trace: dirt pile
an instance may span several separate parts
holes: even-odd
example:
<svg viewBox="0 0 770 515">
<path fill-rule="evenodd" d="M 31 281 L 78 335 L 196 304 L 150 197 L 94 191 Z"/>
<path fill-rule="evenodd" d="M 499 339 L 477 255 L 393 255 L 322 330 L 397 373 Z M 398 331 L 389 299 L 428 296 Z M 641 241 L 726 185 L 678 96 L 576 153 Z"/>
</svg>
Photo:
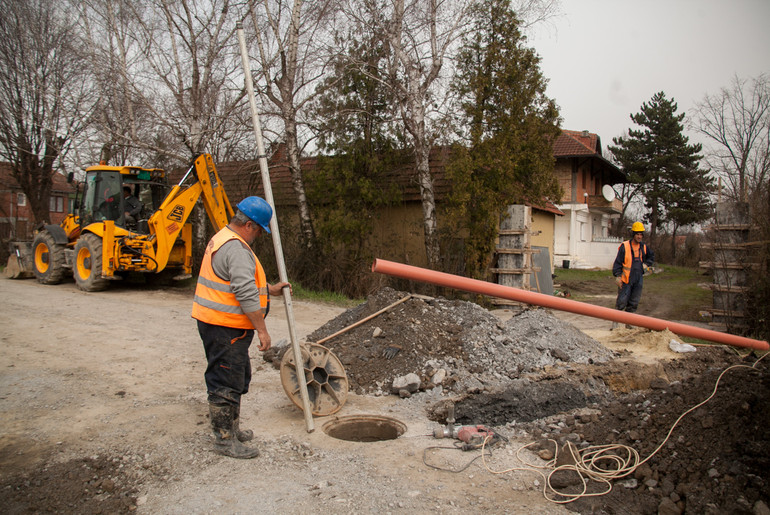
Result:
<svg viewBox="0 0 770 515">
<path fill-rule="evenodd" d="M 770 503 L 770 407 L 768 363 L 760 362 L 753 368 L 757 355 L 740 356 L 735 350 L 722 347 L 698 347 L 696 352 L 677 354 L 669 348 L 673 333 L 622 329 L 607 339 L 614 345 L 621 342 L 656 359 L 643 363 L 634 359 L 631 352 L 611 351 L 545 309 L 526 309 L 505 322 L 476 304 L 460 301 L 412 298 L 377 317 L 324 343 L 342 360 L 354 391 L 371 394 L 398 393 L 391 388 L 394 379 L 411 372 L 420 376 L 420 391 L 405 401 L 427 409 L 430 420 L 445 424 L 448 405 L 453 404 L 457 424 L 484 424 L 505 436 L 538 440 L 535 450 L 552 451 L 570 442 L 579 450 L 601 445 L 620 445 L 632 447 L 644 461 L 625 477 L 613 481 L 612 490 L 606 495 L 581 498 L 565 507 L 581 513 L 742 513 L 765 514 Z M 316 341 L 340 330 L 408 295 L 385 288 L 356 308 L 346 311 L 308 336 L 308 341 Z M 563 493 L 579 493 L 583 482 L 575 473 L 558 473 L 553 480 Z M 711 395 L 721 371 L 738 364 L 723 376 L 714 398 L 682 419 L 666 442 L 666 437 L 679 416 Z M 606 486 L 588 480 L 588 492 L 602 491 Z M 391 360 L 382 356 L 386 348 L 400 348 Z M 650 456 L 663 441 L 660 451 Z"/>
<path fill-rule="evenodd" d="M 617 396 L 580 415 L 564 414 L 540 420 L 526 427 L 536 436 L 542 436 L 541 448 L 555 448 L 552 440 L 562 446 L 569 441 L 580 447 L 614 444 L 628 446 L 636 450 L 642 463 L 631 475 L 616 482 L 610 494 L 599 497 L 585 497 L 567 506 L 575 511 L 600 514 L 627 513 L 629 506 L 635 506 L 639 514 L 674 513 L 766 513 L 770 500 L 770 398 L 770 371 L 765 359 L 756 364 L 757 356 L 749 355 L 741 359 L 734 351 L 723 348 L 699 348 L 697 354 L 666 364 L 665 375 L 682 380 L 657 381 L 648 389 Z M 589 482 L 589 492 L 603 490 L 603 486 Z M 705 401 L 713 394 L 710 400 L 677 421 L 687 411 Z"/>
<path fill-rule="evenodd" d="M 614 354 L 571 325 L 561 321 L 544 309 L 526 310 L 504 322 L 488 311 L 474 303 L 439 298 L 425 299 L 413 297 L 367 322 L 323 343 L 339 358 L 345 368 L 352 390 L 362 394 L 379 394 L 398 393 L 392 389 L 393 380 L 411 373 L 420 377 L 420 391 L 438 388 L 447 394 L 474 393 L 493 390 L 528 373 L 559 364 L 607 362 Z M 407 293 L 385 288 L 368 298 L 367 302 L 345 312 L 309 335 L 306 340 L 315 342 L 335 333 L 405 297 Z M 388 349 L 397 352 L 390 360 L 385 356 Z"/>
</svg>

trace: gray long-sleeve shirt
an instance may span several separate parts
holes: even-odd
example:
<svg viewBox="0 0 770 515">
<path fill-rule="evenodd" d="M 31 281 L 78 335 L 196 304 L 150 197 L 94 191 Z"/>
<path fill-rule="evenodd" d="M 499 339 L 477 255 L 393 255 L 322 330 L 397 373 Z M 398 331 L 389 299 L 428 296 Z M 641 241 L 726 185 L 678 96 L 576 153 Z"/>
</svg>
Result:
<svg viewBox="0 0 770 515">
<path fill-rule="evenodd" d="M 261 309 L 259 298 L 259 290 L 255 282 L 256 263 L 254 253 L 239 240 L 233 239 L 222 245 L 212 258 L 212 267 L 217 276 L 230 282 L 231 289 L 244 312 L 253 312 Z"/>
</svg>

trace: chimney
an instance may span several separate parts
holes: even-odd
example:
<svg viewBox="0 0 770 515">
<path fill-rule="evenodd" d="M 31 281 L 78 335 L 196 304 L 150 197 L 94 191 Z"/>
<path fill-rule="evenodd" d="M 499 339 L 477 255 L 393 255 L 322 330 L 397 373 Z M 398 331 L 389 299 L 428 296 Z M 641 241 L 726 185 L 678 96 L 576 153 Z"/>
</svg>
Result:
<svg viewBox="0 0 770 515">
<path fill-rule="evenodd" d="M 589 131 L 587 130 L 583 130 L 582 133 L 582 137 L 589 137 Z"/>
</svg>

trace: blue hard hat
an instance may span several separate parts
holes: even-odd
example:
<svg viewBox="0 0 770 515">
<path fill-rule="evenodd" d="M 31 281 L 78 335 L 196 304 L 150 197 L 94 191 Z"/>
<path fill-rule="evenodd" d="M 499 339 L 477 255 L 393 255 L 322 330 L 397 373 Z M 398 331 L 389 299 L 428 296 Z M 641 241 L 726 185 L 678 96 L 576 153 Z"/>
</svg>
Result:
<svg viewBox="0 0 770 515">
<path fill-rule="evenodd" d="M 268 233 L 270 233 L 269 224 L 272 217 L 273 211 L 269 203 L 260 197 L 255 196 L 251 196 L 244 199 L 235 207 L 254 222 L 258 224 Z"/>
</svg>

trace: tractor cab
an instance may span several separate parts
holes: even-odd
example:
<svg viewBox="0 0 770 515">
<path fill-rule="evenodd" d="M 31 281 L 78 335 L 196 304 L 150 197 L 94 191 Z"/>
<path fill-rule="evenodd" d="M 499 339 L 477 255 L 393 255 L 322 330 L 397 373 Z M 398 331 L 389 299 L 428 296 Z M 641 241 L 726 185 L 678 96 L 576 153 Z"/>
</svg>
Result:
<svg viewBox="0 0 770 515">
<path fill-rule="evenodd" d="M 149 169 L 127 166 L 120 167 L 100 165 L 87 168 L 84 184 L 83 200 L 79 207 L 80 226 L 84 227 L 92 223 L 111 219 L 118 226 L 128 230 L 148 234 L 147 219 L 159 208 L 168 191 L 165 171 L 158 169 Z M 128 214 L 138 210 L 135 215 Z"/>
</svg>

